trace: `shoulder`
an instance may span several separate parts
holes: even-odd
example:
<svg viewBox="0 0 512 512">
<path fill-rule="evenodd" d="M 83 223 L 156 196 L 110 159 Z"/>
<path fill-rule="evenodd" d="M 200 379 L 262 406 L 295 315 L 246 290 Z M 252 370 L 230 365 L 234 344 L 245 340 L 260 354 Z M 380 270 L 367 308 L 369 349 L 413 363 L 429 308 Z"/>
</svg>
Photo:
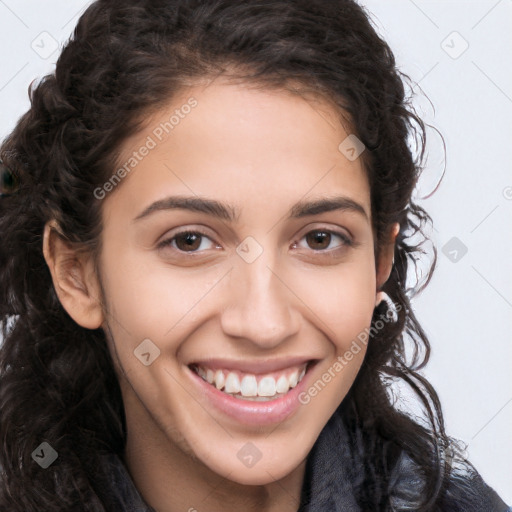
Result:
<svg viewBox="0 0 512 512">
<path fill-rule="evenodd" d="M 494 489 L 487 485 L 481 476 L 473 466 L 465 461 L 458 460 L 453 465 L 451 472 L 441 493 L 442 498 L 439 506 L 434 512 L 512 512 L 512 507 L 507 506 Z M 402 452 L 390 478 L 390 503 L 394 512 L 416 510 L 415 505 L 418 496 L 418 492 L 425 483 L 420 468 L 406 452 Z"/>
</svg>

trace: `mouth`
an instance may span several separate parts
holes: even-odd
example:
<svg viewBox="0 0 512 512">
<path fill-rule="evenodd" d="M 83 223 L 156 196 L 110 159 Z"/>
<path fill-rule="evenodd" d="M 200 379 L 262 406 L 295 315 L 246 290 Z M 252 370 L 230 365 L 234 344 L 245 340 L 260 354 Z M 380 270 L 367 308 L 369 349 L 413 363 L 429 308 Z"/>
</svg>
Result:
<svg viewBox="0 0 512 512">
<path fill-rule="evenodd" d="M 299 399 L 300 394 L 308 386 L 308 382 L 314 377 L 312 369 L 320 360 L 304 358 L 277 362 L 246 362 L 222 360 L 194 362 L 187 365 L 191 386 L 196 389 L 206 409 L 211 410 L 214 415 L 220 414 L 249 427 L 271 425 L 290 419 L 303 405 Z"/>
<path fill-rule="evenodd" d="M 295 365 L 277 371 L 260 374 L 245 372 L 235 369 L 219 368 L 211 367 L 205 364 L 193 363 L 188 367 L 207 383 L 224 393 L 238 399 L 252 401 L 271 401 L 284 396 L 301 382 L 309 368 L 314 362 L 310 360 L 299 365 Z"/>
</svg>

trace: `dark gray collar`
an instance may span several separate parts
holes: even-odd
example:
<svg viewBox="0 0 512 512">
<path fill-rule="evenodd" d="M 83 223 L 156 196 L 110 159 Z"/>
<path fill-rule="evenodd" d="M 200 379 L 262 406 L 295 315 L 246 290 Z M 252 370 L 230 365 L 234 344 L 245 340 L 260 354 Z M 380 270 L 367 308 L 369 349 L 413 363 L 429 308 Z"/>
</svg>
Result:
<svg viewBox="0 0 512 512">
<path fill-rule="evenodd" d="M 364 451 L 361 438 L 362 432 L 357 432 L 350 437 L 342 419 L 341 411 L 337 410 L 323 429 L 308 456 L 305 475 L 298 512 L 363 512 L 357 501 L 357 492 L 365 483 L 362 456 Z M 454 471 L 444 497 L 443 504 L 435 511 L 496 512 L 512 512 L 512 507 L 508 507 L 472 467 L 463 463 Z M 104 456 L 108 479 L 100 484 L 107 494 L 109 504 L 113 505 L 112 509 L 127 512 L 157 512 L 147 505 L 136 488 L 121 457 L 111 454 Z M 424 484 L 418 467 L 404 451 L 400 453 L 391 473 L 386 491 L 388 506 L 385 510 L 402 511 L 416 510 L 415 503 Z"/>
<path fill-rule="evenodd" d="M 360 512 L 361 508 L 357 504 L 354 492 L 354 484 L 362 483 L 363 477 L 361 465 L 351 463 L 351 456 L 350 441 L 340 416 L 336 413 L 329 421 L 322 431 L 308 457 L 304 482 L 299 512 Z M 127 468 L 119 456 L 113 454 L 104 456 L 108 468 L 109 480 L 108 484 L 110 499 L 115 501 L 119 510 L 126 512 L 156 512 L 144 500 L 136 488 L 132 480 Z M 333 456 L 333 450 L 338 453 Z"/>
</svg>

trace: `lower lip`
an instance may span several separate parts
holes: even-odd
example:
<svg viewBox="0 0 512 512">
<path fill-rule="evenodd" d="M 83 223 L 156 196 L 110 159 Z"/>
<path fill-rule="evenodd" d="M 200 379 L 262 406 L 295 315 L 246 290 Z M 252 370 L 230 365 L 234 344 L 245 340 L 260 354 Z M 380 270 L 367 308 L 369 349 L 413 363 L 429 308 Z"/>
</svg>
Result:
<svg viewBox="0 0 512 512">
<path fill-rule="evenodd" d="M 263 401 L 254 401 L 237 398 L 220 391 L 214 386 L 208 383 L 195 372 L 187 367 L 188 373 L 190 373 L 194 384 L 199 387 L 200 392 L 204 394 L 210 403 L 225 414 L 241 423 L 249 425 L 269 425 L 281 422 L 289 417 L 302 405 L 298 398 L 299 394 L 306 388 L 306 382 L 309 377 L 310 371 L 313 365 L 308 365 L 306 373 L 300 382 L 295 387 L 290 389 L 286 394 L 273 400 Z"/>
</svg>

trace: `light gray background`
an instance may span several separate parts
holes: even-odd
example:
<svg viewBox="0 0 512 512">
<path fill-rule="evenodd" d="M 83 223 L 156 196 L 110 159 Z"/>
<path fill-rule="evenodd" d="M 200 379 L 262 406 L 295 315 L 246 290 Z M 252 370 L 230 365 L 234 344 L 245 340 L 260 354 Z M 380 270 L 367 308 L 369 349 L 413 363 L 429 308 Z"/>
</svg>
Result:
<svg viewBox="0 0 512 512">
<path fill-rule="evenodd" d="M 360 0 L 372 14 L 375 25 L 393 49 L 400 68 L 419 84 L 413 91 L 426 94 L 432 103 L 420 96 L 415 100 L 419 113 L 443 134 L 446 144 L 446 173 L 440 188 L 428 199 L 418 200 L 434 219 L 433 239 L 439 250 L 439 260 L 433 279 L 425 291 L 414 299 L 413 306 L 433 346 L 431 361 L 424 372 L 439 392 L 449 433 L 468 444 L 469 456 L 486 481 L 511 505 L 512 500 L 512 386 L 510 373 L 512 358 L 512 176 L 509 152 L 512 145 L 512 29 L 512 0 L 391 0 Z M 31 81 L 53 70 L 59 52 L 58 46 L 66 41 L 89 0 L 0 0 L 0 137 L 5 136 L 29 105 L 27 88 Z M 444 157 L 439 136 L 431 129 L 428 166 L 417 192 L 418 199 L 430 194 L 443 170 Z"/>
</svg>

